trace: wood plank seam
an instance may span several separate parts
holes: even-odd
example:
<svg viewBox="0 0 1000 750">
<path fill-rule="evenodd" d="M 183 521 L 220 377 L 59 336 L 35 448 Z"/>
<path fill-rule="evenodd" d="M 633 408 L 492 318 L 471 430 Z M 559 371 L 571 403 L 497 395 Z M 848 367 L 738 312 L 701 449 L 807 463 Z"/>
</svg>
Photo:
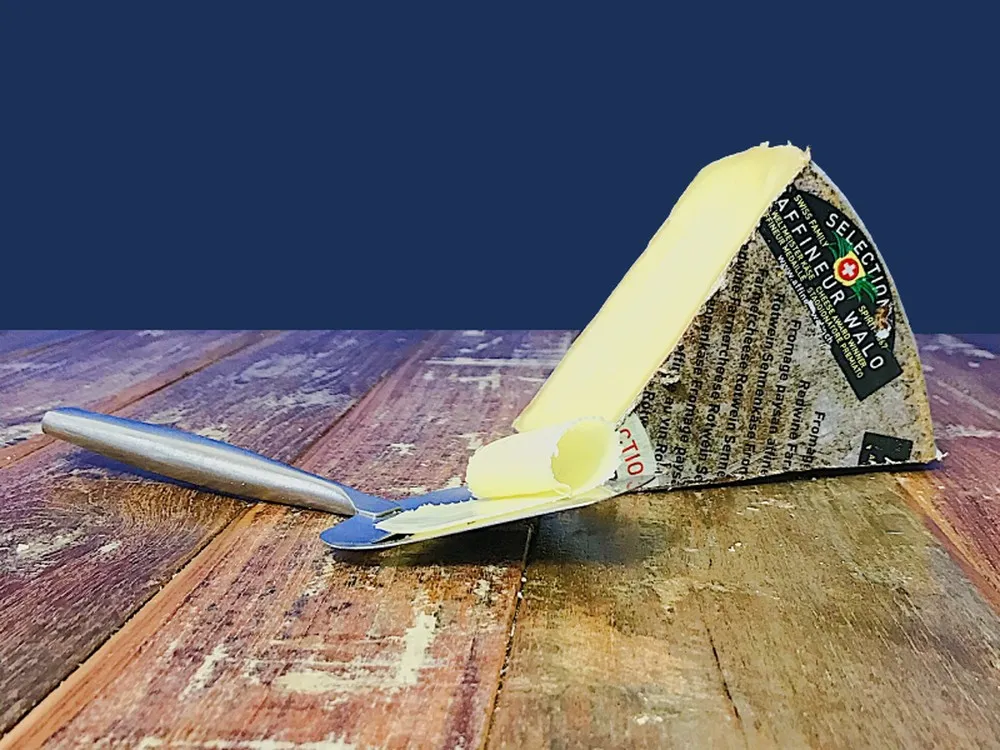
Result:
<svg viewBox="0 0 1000 750">
<path fill-rule="evenodd" d="M 242 526 L 247 520 L 248 513 L 261 506 L 268 507 L 266 503 L 249 503 L 238 511 L 232 519 L 206 538 L 201 546 L 189 550 L 174 575 L 161 587 L 144 598 L 137 600 L 134 607 L 129 611 L 117 630 L 95 644 L 68 676 L 9 729 L 6 735 L 0 734 L 0 739 L 5 740 L 38 711 L 52 693 L 71 681 L 79 670 L 93 661 L 95 656 L 107 647 L 109 640 L 119 633 L 161 594 L 177 584 L 181 572 L 189 568 L 209 546 L 229 529 Z M 292 464 L 300 463 L 317 443 L 356 406 L 364 401 L 379 385 L 400 369 L 419 357 L 426 347 L 431 345 L 430 339 L 425 334 L 415 338 L 397 364 L 383 373 L 381 377 L 365 390 L 353 405 L 338 415 L 287 460 Z M 244 356 L 272 346 L 281 333 L 276 331 L 261 340 L 252 341 L 231 353 Z M 175 385 L 184 378 L 178 378 L 122 406 L 120 410 L 130 410 L 141 405 L 142 401 L 165 389 L 169 385 Z M 211 361 L 187 374 L 191 375 L 207 366 L 219 364 L 231 355 Z"/>
<path fill-rule="evenodd" d="M 963 536 L 961 532 L 931 500 L 909 484 L 910 478 L 905 472 L 894 477 L 907 503 L 922 519 L 926 527 L 942 545 L 980 592 L 993 610 L 1000 614 L 1000 591 L 995 575 Z M 934 373 L 934 368 L 925 363 L 927 385 L 946 392 L 951 396 L 974 410 L 994 418 L 1000 418 L 1000 411 Z M 953 336 L 957 349 L 967 346 L 972 349 L 978 346 L 1000 353 L 1000 340 L 979 340 L 972 342 L 962 336 Z M 947 467 L 948 455 L 945 451 L 933 468 L 940 470 Z M 928 475 L 928 481 L 932 481 L 932 475 Z M 922 359 L 928 359 L 925 352 Z"/>
<path fill-rule="evenodd" d="M 538 529 L 537 520 L 529 520 L 527 524 L 527 533 L 516 592 L 514 609 L 511 616 L 511 621 L 503 661 L 492 700 L 490 704 L 490 714 L 488 719 L 487 728 L 480 747 L 484 748 L 488 746 L 493 730 L 496 710 L 500 700 L 504 684 L 504 679 L 510 664 L 517 624 L 517 618 L 524 604 L 523 592 L 528 573 L 528 566 Z"/>
<path fill-rule="evenodd" d="M 212 352 L 202 361 L 197 362 L 191 367 L 181 367 L 166 370 L 167 376 L 164 381 L 154 385 L 150 390 L 142 391 L 140 383 L 125 389 L 123 393 L 130 394 L 123 397 L 117 395 L 107 400 L 110 407 L 98 406 L 98 410 L 114 414 L 145 398 L 153 395 L 193 374 L 235 355 L 272 342 L 279 335 L 278 331 L 259 332 L 257 338 L 252 338 L 248 335 L 245 341 L 237 344 L 232 348 L 220 347 L 217 352 Z M 0 466 L 0 470 L 13 466 L 22 460 L 54 442 L 52 438 L 43 434 L 11 447 L 17 447 L 16 453 L 6 456 L 4 461 Z M 60 340 L 50 345 L 63 344 L 68 340 Z M 134 395 L 129 392 L 135 390 Z"/>
<path fill-rule="evenodd" d="M 743 721 L 738 706 L 735 701 L 724 670 L 708 618 L 703 613 L 706 635 L 717 670 L 723 693 L 730 706 L 738 730 L 743 737 L 744 742 L 748 744 L 748 739 L 744 730 Z M 703 596 L 698 596 L 699 608 L 704 613 Z"/>
<path fill-rule="evenodd" d="M 123 682 L 131 672 L 139 690 L 161 656 L 182 663 L 195 657 L 211 660 L 216 649 L 229 651 L 224 661 L 210 661 L 216 671 L 210 684 L 196 687 L 215 694 L 194 699 L 179 694 L 179 701 L 188 707 L 170 706 L 184 722 L 173 735 L 169 725 L 157 725 L 157 716 L 150 716 L 148 727 L 116 727 L 132 733 L 127 741 L 192 742 L 204 732 L 197 728 L 197 716 L 209 700 L 226 707 L 228 689 L 238 702 L 245 699 L 244 687 L 262 704 L 248 709 L 254 717 L 261 715 L 259 728 L 256 719 L 233 723 L 220 714 L 219 721 L 204 725 L 209 735 L 196 741 L 236 746 L 258 741 L 293 742 L 289 734 L 313 741 L 318 738 L 370 731 L 381 737 L 373 746 L 405 744 L 407 737 L 432 735 L 473 746 L 481 745 L 510 634 L 516 599 L 527 557 L 526 527 L 490 534 L 491 550 L 483 555 L 481 543 L 468 550 L 460 543 L 442 546 L 443 550 L 451 549 L 451 560 L 434 564 L 434 557 L 418 551 L 391 556 L 384 566 L 375 561 L 363 564 L 356 580 L 353 572 L 348 580 L 330 579 L 322 549 L 316 547 L 314 532 L 328 522 L 320 515 L 260 505 L 243 514 L 239 537 L 214 538 L 208 546 L 142 610 L 86 663 L 90 677 L 72 675 L 58 696 L 75 701 L 71 723 L 60 720 L 60 705 L 51 694 L 15 727 L 16 737 L 41 741 L 54 730 L 56 743 L 69 742 L 81 725 L 90 724 L 119 689 L 127 702 L 133 693 Z M 340 433 L 326 434 L 326 451 L 306 451 L 317 456 L 310 470 L 344 472 L 340 480 L 357 482 L 359 487 L 396 496 L 401 492 L 423 491 L 417 485 L 456 481 L 465 450 L 472 450 L 473 438 L 493 439 L 540 382 L 541 367 L 529 358 L 522 375 L 508 375 L 505 395 L 494 396 L 502 376 L 485 360 L 486 373 L 463 365 L 459 370 L 450 360 L 416 359 L 404 376 L 386 378 L 357 401 Z M 366 722 L 356 725 L 342 709 L 318 714 L 315 722 L 269 725 L 264 706 L 271 712 L 300 711 L 337 687 L 327 687 L 353 659 L 331 653 L 329 661 L 316 662 L 296 653 L 317 647 L 317 638 L 326 648 L 350 654 L 371 639 L 371 646 L 386 650 L 383 661 L 357 662 L 370 683 L 359 688 L 361 695 L 382 701 L 403 701 L 412 708 L 432 709 L 423 701 L 431 700 L 434 716 L 415 726 Z M 306 579 L 278 585 L 289 623 L 282 623 L 280 611 L 274 624 L 277 641 L 256 644 L 250 635 L 238 636 L 239 627 L 225 620 L 227 611 L 242 612 L 248 588 L 238 586 L 217 613 L 204 610 L 207 603 L 223 602 L 216 594 L 226 592 L 226 576 L 238 575 L 245 565 L 260 574 L 261 557 L 288 556 L 306 562 L 293 569 L 325 583 L 302 591 Z M 206 612 L 197 638 L 174 656 L 172 639 L 188 630 L 180 613 L 153 631 L 135 629 L 147 618 L 155 624 L 170 615 L 172 602 L 183 602 L 182 611 Z M 506 346 L 514 354 L 549 344 L 544 352 L 566 349 L 562 336 L 511 336 Z M 341 636 L 326 640 L 328 621 L 321 632 L 311 632 L 320 623 L 340 616 L 344 601 L 362 606 Z M 457 426 L 454 414 L 430 420 L 410 421 L 411 416 L 448 414 L 444 409 L 457 406 L 454 393 L 489 408 L 470 411 L 470 417 Z M 403 439 L 415 442 L 425 439 L 430 450 L 441 451 L 446 460 L 427 464 L 410 457 L 417 446 L 390 441 Z M 104 682 L 96 674 L 102 656 L 116 658 L 125 645 L 128 668 L 101 670 L 115 678 Z M 382 434 L 370 456 L 384 462 L 370 475 L 354 457 L 367 457 L 370 437 Z M 369 582 L 391 588 L 402 596 L 394 607 L 369 592 Z M 226 547 L 222 575 L 201 565 L 210 548 L 216 554 Z M 395 664 L 404 681 L 379 698 L 386 677 L 381 672 Z M 410 393 L 414 415 L 399 416 L 392 403 L 403 393 Z M 415 642 L 420 648 L 419 662 L 414 661 L 411 630 L 421 637 L 423 627 L 430 627 L 429 642 Z M 437 439 L 443 422 L 451 424 L 446 433 L 472 429 L 485 431 Z M 249 676 L 240 672 L 239 657 L 254 658 L 254 673 Z M 465 340 L 455 338 L 473 331 L 451 335 L 450 347 L 460 353 Z M 109 729 L 92 727 L 77 737 L 100 737 Z M 350 690 L 335 700 L 336 705 L 355 700 Z M 236 628 L 231 638 L 216 634 L 220 623 L 224 629 Z M 427 681 L 434 673 L 449 678 L 441 685 Z M 398 615 L 414 617 L 413 625 L 403 628 Z M 329 560 L 336 571 L 350 562 Z M 402 425 L 417 425 L 417 432 L 401 431 Z M 480 647 L 489 652 L 484 662 L 478 654 Z M 120 723 L 123 711 L 117 707 L 113 714 Z M 423 406 L 425 393 L 435 406 Z M 431 627 L 424 622 L 430 615 L 436 621 Z M 252 605 L 265 612 L 267 603 Z M 185 688 L 173 681 L 170 690 Z M 383 442 L 393 449 L 385 456 Z M 284 693 L 295 696 L 290 706 Z M 488 345 L 504 340 L 498 335 Z M 264 595 L 274 595 L 274 584 Z M 146 609 L 164 609 L 160 615 Z M 247 515 L 256 517 L 251 527 Z M 37 736 L 30 724 L 40 727 Z M 251 639 L 241 646 L 240 637 Z"/>
<path fill-rule="evenodd" d="M 133 611 L 121 628 L 107 639 L 61 683 L 49 693 L 4 735 L 0 736 L 0 750 L 12 750 L 41 747 L 55 730 L 72 719 L 86 704 L 86 700 L 74 700 L 77 695 L 86 696 L 87 683 L 99 684 L 127 667 L 135 651 L 121 647 L 117 644 L 128 644 L 131 630 L 148 631 L 169 618 L 178 607 L 182 605 L 192 586 L 202 580 L 199 571 L 203 568 L 210 569 L 229 546 L 229 539 L 251 523 L 255 514 L 263 509 L 263 504 L 257 503 L 241 512 L 183 565 L 167 584 Z"/>
</svg>

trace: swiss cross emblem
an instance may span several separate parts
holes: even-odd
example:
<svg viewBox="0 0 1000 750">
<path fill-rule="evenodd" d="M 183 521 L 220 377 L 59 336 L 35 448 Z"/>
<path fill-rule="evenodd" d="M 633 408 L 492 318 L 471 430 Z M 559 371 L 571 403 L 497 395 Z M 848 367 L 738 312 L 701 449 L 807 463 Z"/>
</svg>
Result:
<svg viewBox="0 0 1000 750">
<path fill-rule="evenodd" d="M 846 281 L 852 281 L 856 280 L 859 272 L 859 266 L 857 262 L 849 258 L 844 258 L 838 261 L 838 275 Z"/>
</svg>

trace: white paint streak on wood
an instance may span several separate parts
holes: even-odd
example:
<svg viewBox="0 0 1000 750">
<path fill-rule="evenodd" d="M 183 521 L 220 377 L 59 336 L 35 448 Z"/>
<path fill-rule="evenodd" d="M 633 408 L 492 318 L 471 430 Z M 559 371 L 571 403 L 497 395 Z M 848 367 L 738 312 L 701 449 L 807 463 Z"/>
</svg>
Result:
<svg viewBox="0 0 1000 750">
<path fill-rule="evenodd" d="M 988 406 L 969 394 L 938 378 L 934 378 L 934 383 L 939 387 L 949 392 L 953 397 L 970 405 L 982 412 L 995 418 L 1000 419 L 1000 410 L 994 409 Z"/>
<path fill-rule="evenodd" d="M 493 373 L 488 375 L 478 376 L 460 376 L 454 373 L 447 378 L 449 380 L 461 383 L 475 383 L 481 393 L 488 389 L 493 390 L 499 389 L 501 384 L 501 377 L 500 373 Z"/>
<path fill-rule="evenodd" d="M 950 334 L 938 334 L 932 338 L 930 342 L 920 347 L 921 351 L 932 352 L 939 351 L 949 356 L 958 354 L 962 356 L 968 356 L 990 360 L 996 359 L 996 355 L 992 352 L 977 347 Z"/>
<path fill-rule="evenodd" d="M 403 637 L 404 649 L 396 679 L 398 685 L 403 686 L 416 685 L 420 672 L 427 663 L 427 653 L 434 639 L 437 625 L 437 616 L 429 607 L 426 593 L 421 592 L 415 603 L 414 618 L 414 624 L 408 628 Z"/>
<path fill-rule="evenodd" d="M 404 493 L 406 495 L 419 495 L 426 494 L 430 491 L 428 487 L 423 485 L 414 485 L 412 486 L 396 486 L 389 488 L 394 492 Z"/>
<path fill-rule="evenodd" d="M 272 410 L 311 406 L 335 406 L 346 405 L 353 400 L 348 394 L 322 389 L 317 391 L 305 392 L 299 391 L 283 395 L 269 394 L 248 399 L 247 403 L 255 407 L 261 407 Z"/>
<path fill-rule="evenodd" d="M 42 433 L 40 422 L 30 422 L 4 427 L 0 427 L 0 446 L 5 446 L 14 444 L 21 441 L 26 440 Z"/>
<path fill-rule="evenodd" d="M 187 415 L 184 410 L 177 407 L 174 407 L 159 411 L 144 419 L 143 421 L 153 424 L 169 425 L 173 425 L 181 421 Z"/>
<path fill-rule="evenodd" d="M 275 354 L 252 364 L 243 370 L 236 376 L 236 380 L 243 381 L 254 379 L 269 379 L 294 374 L 302 370 L 302 365 L 311 364 L 314 358 L 307 354 L 296 353 L 298 354 Z"/>
<path fill-rule="evenodd" d="M 662 716 L 644 714 L 637 716 L 633 719 L 635 723 L 641 726 L 650 722 L 661 723 L 665 720 Z"/>
<path fill-rule="evenodd" d="M 413 599 L 413 623 L 399 636 L 394 637 L 401 643 L 402 649 L 398 656 L 390 662 L 361 658 L 342 663 L 313 660 L 296 662 L 291 670 L 278 677 L 273 683 L 275 688 L 284 692 L 316 695 L 334 693 L 352 693 L 366 688 L 393 692 L 417 685 L 422 670 L 434 664 L 428 653 L 437 633 L 437 605 L 432 605 L 426 593 L 422 591 Z"/>
<path fill-rule="evenodd" d="M 1000 430 L 987 429 L 969 426 L 954 424 L 946 424 L 936 430 L 936 434 L 940 437 L 945 439 L 964 438 L 1000 438 Z"/>
<path fill-rule="evenodd" d="M 426 365 L 451 366 L 472 366 L 495 367 L 535 367 L 554 368 L 560 360 L 531 358 L 487 358 L 465 357 L 449 357 L 427 359 Z"/>
<path fill-rule="evenodd" d="M 205 427 L 193 431 L 197 434 L 204 437 L 225 442 L 231 439 L 230 427 L 224 423 L 218 425 Z"/>
<path fill-rule="evenodd" d="M 15 559 L 20 562 L 37 562 L 73 545 L 83 536 L 83 530 L 78 528 L 41 541 L 19 543 L 14 548 Z"/>
<path fill-rule="evenodd" d="M 496 345 L 503 341 L 503 336 L 497 336 L 489 341 L 480 343 L 475 346 L 475 351 L 483 351 L 483 350 Z"/>
<path fill-rule="evenodd" d="M 204 659 L 179 697 L 183 699 L 197 691 L 203 690 L 210 682 L 214 674 L 217 665 L 224 661 L 227 656 L 227 652 L 225 648 L 222 644 L 218 644 L 213 649 Z"/>
<path fill-rule="evenodd" d="M 458 437 L 466 440 L 468 451 L 474 451 L 483 446 L 482 437 L 481 433 L 475 432 L 470 433 L 464 433 L 457 436 Z"/>
</svg>

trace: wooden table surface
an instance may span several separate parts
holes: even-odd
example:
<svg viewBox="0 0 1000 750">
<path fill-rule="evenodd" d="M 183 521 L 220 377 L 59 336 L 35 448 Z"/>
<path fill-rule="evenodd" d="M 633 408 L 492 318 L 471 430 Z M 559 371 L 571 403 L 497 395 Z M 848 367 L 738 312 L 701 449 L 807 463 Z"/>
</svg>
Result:
<svg viewBox="0 0 1000 750">
<path fill-rule="evenodd" d="M 694 491 L 632 495 L 593 507 L 374 555 L 332 553 L 316 537 L 332 518 L 316 512 L 243 502 L 134 475 L 122 466 L 40 435 L 39 416 L 54 405 L 75 405 L 198 431 L 392 498 L 458 484 L 473 449 L 503 435 L 573 339 L 569 332 L 0 332 L 0 733 L 0 746 L 187 748 L 270 750 L 387 747 L 983 747 L 1000 743 L 1000 337 L 920 337 L 939 447 L 949 455 L 934 469 L 850 475 Z"/>
</svg>

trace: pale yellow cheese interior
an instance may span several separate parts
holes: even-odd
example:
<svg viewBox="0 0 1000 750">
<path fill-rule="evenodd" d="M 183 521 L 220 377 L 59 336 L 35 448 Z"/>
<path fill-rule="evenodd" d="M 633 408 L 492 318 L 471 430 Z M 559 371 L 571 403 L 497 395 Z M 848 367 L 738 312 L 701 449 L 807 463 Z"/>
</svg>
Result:
<svg viewBox="0 0 1000 750">
<path fill-rule="evenodd" d="M 769 205 L 808 162 L 809 154 L 793 146 L 769 147 L 765 144 L 711 163 L 699 172 L 641 255 L 573 345 L 533 399 L 514 422 L 515 429 L 525 432 L 586 416 L 597 416 L 615 423 L 624 417 L 651 377 L 675 346 L 741 246 L 745 243 Z"/>
<path fill-rule="evenodd" d="M 482 447 L 472 457 L 466 470 L 466 483 L 473 494 L 480 498 L 501 498 L 531 495 L 535 496 L 564 497 L 585 492 L 598 486 L 613 475 L 620 461 L 620 449 L 617 432 L 613 423 L 598 418 L 580 418 L 572 421 L 506 437 Z"/>
</svg>

